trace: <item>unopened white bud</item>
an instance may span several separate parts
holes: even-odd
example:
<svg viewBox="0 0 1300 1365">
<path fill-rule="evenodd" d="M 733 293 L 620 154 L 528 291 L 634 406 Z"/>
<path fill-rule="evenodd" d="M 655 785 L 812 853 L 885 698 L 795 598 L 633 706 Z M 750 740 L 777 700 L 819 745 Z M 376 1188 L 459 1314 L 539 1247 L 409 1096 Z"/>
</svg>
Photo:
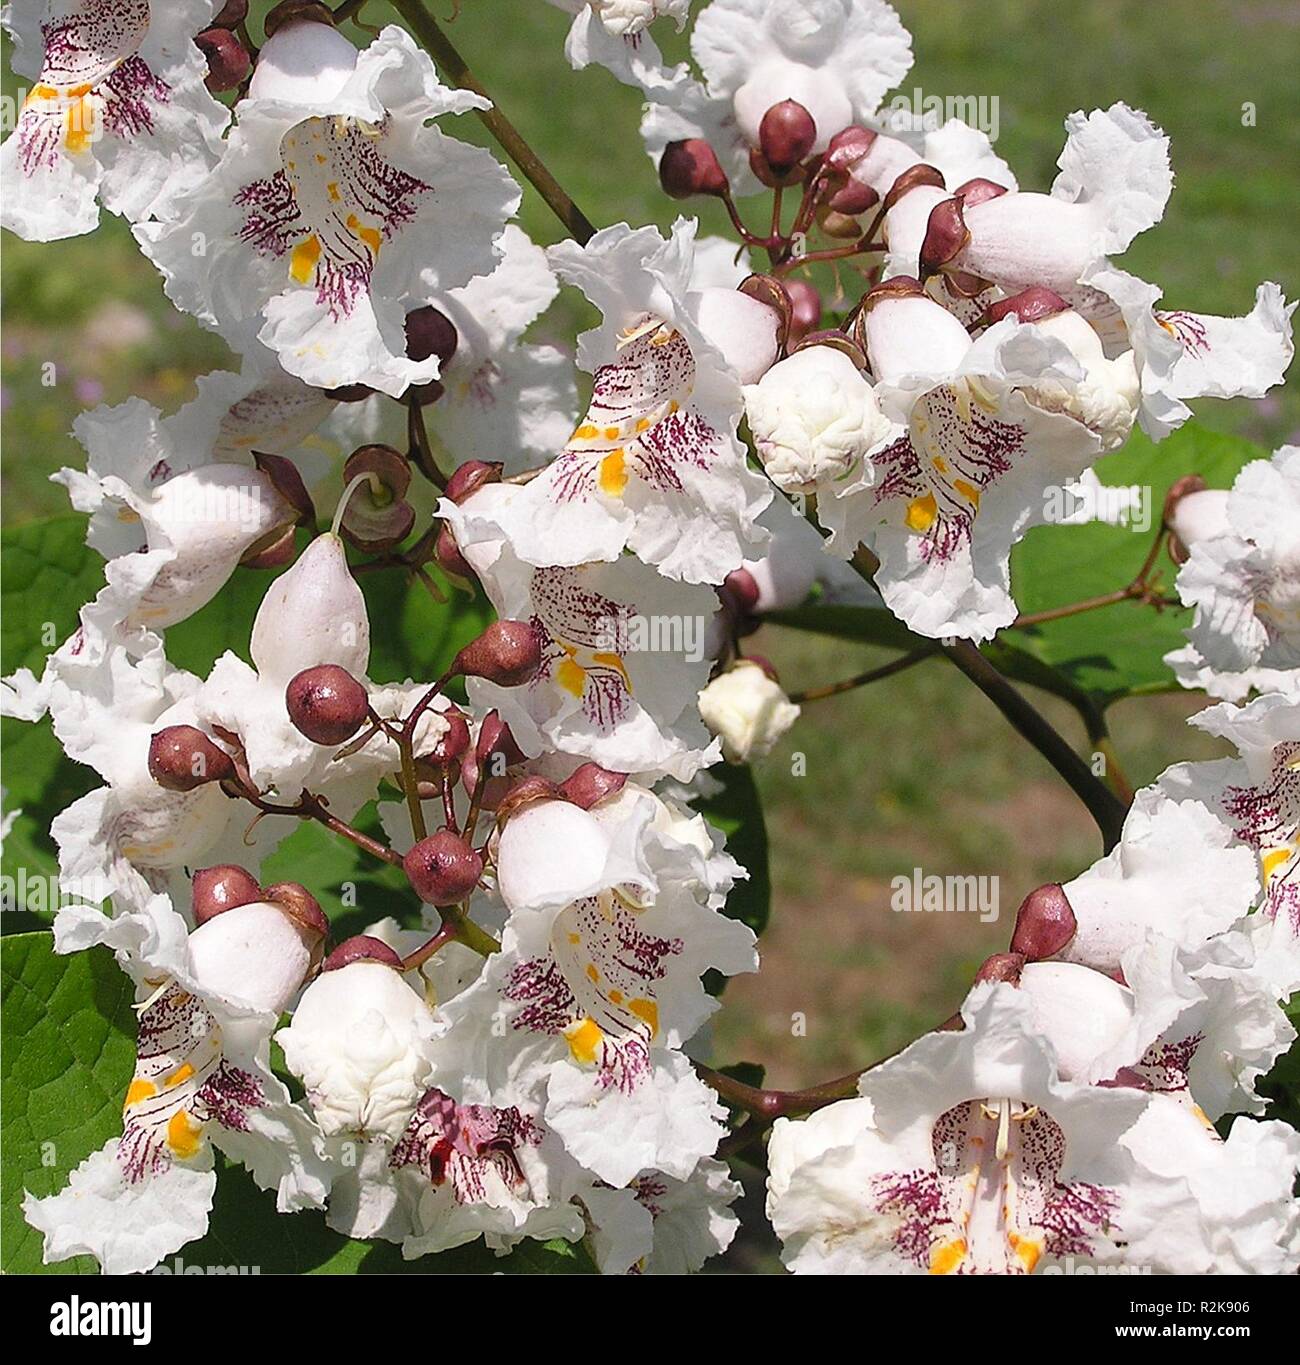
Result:
<svg viewBox="0 0 1300 1365">
<path fill-rule="evenodd" d="M 777 357 L 780 320 L 773 307 L 736 290 L 709 287 L 691 297 L 696 322 L 709 340 L 714 344 L 742 384 L 755 384 L 772 366 Z"/>
<path fill-rule="evenodd" d="M 188 943 L 193 974 L 200 987 L 216 996 L 267 1013 L 278 1014 L 286 1008 L 308 974 L 317 940 L 297 921 L 275 904 L 261 900 L 227 910 L 204 923 L 190 934 Z"/>
<path fill-rule="evenodd" d="M 289 1026 L 276 1034 L 290 1069 L 302 1080 L 315 1117 L 325 1135 L 356 1133 L 397 1141 L 426 1086 L 429 1069 L 429 1045 L 435 1033 L 434 1018 L 423 1000 L 396 969 L 381 963 L 361 960 L 322 974 L 305 990 Z"/>
<path fill-rule="evenodd" d="M 322 664 L 336 664 L 358 677 L 365 676 L 369 661 L 369 625 L 364 597 L 349 570 L 341 539 L 329 533 L 317 537 L 304 551 L 296 563 L 270 586 L 258 611 L 251 634 L 250 651 L 260 677 L 266 682 L 287 684 L 298 672 Z"/>
<path fill-rule="evenodd" d="M 343 88 L 356 65 L 359 51 L 346 37 L 328 24 L 310 21 L 289 22 L 274 33 L 260 49 L 249 88 L 249 97 L 253 99 L 272 99 L 289 103 L 314 104 L 331 98 Z"/>
<path fill-rule="evenodd" d="M 739 763 L 767 754 L 800 714 L 800 707 L 791 703 L 781 687 L 758 664 L 743 659 L 709 683 L 699 696 L 699 712 L 710 731 L 722 740 L 724 755 L 728 761 Z"/>
<path fill-rule="evenodd" d="M 847 355 L 830 346 L 810 346 L 771 368 L 760 382 L 745 389 L 746 415 L 768 477 L 787 493 L 806 493 L 850 478 L 868 451 L 889 433 L 889 422 L 880 411 L 871 387 Z"/>
</svg>

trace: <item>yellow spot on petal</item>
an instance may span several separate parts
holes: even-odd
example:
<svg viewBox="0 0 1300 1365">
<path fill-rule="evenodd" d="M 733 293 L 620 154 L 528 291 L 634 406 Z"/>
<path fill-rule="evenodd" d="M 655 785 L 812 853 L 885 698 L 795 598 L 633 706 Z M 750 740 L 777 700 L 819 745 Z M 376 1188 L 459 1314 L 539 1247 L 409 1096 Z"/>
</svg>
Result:
<svg viewBox="0 0 1300 1365">
<path fill-rule="evenodd" d="M 325 164 L 328 158 L 324 154 L 316 153 L 315 155 L 315 159 L 318 164 Z"/>
<path fill-rule="evenodd" d="M 599 470 L 599 481 L 602 491 L 611 496 L 621 496 L 625 489 L 628 481 L 624 449 L 620 447 L 612 451 L 601 460 Z"/>
<path fill-rule="evenodd" d="M 658 1035 L 659 1027 L 658 1008 L 655 1001 L 643 998 L 635 998 L 628 1002 L 628 1008 L 635 1016 L 643 1021 L 649 1029 L 652 1038 Z"/>
<path fill-rule="evenodd" d="M 348 227 L 371 251 L 373 255 L 378 255 L 382 241 L 382 236 L 378 229 L 363 226 L 355 215 L 349 215 L 347 222 Z"/>
<path fill-rule="evenodd" d="M 321 253 L 321 244 L 315 234 L 311 234 L 293 249 L 290 260 L 290 274 L 292 279 L 299 284 L 308 284 L 312 278 Z"/>
<path fill-rule="evenodd" d="M 980 490 L 965 480 L 957 479 L 953 481 L 953 487 L 956 492 L 978 509 L 980 499 Z"/>
<path fill-rule="evenodd" d="M 555 679 L 559 686 L 576 697 L 580 697 L 584 694 L 586 685 L 586 671 L 571 658 L 566 658 L 558 665 L 555 675 Z"/>
<path fill-rule="evenodd" d="M 1011 1232 L 1008 1238 L 1015 1255 L 1027 1273 L 1032 1273 L 1041 1256 L 1043 1248 L 1042 1243 L 1035 1239 L 1026 1237 L 1022 1238 Z"/>
<path fill-rule="evenodd" d="M 614 989 L 609 990 L 609 999 L 611 1003 L 617 1006 L 622 1004 L 624 999 L 623 993 L 620 990 Z"/>
<path fill-rule="evenodd" d="M 567 935 L 570 945 L 578 945 L 581 941 L 581 935 L 575 932 L 571 932 Z"/>
<path fill-rule="evenodd" d="M 183 1160 L 191 1158 L 197 1154 L 201 1145 L 202 1125 L 187 1111 L 182 1109 L 172 1116 L 168 1124 L 166 1141 L 168 1146 L 176 1157 Z"/>
<path fill-rule="evenodd" d="M 647 430 L 651 424 L 649 418 L 640 418 L 636 420 L 635 429 L 637 433 L 641 433 Z"/>
<path fill-rule="evenodd" d="M 165 1088 L 170 1088 L 181 1084 L 195 1075 L 193 1065 L 184 1062 L 176 1071 L 165 1077 L 162 1083 Z"/>
<path fill-rule="evenodd" d="M 604 1036 L 598 1024 L 588 1017 L 571 1026 L 565 1032 L 572 1055 L 580 1062 L 591 1063 L 595 1061 L 597 1051 Z"/>
<path fill-rule="evenodd" d="M 341 198 L 341 196 L 337 182 L 328 182 L 326 188 L 331 201 L 338 202 Z"/>
<path fill-rule="evenodd" d="M 937 504 L 933 494 L 928 493 L 911 501 L 908 506 L 905 518 L 907 526 L 913 531 L 924 532 L 932 526 L 937 516 Z"/>
<path fill-rule="evenodd" d="M 94 137 L 95 113 L 94 107 L 89 98 L 89 86 L 82 86 L 68 92 L 71 102 L 68 106 L 65 117 L 64 145 L 69 153 L 75 155 L 85 151 L 90 145 Z"/>
<path fill-rule="evenodd" d="M 593 983 L 599 980 L 600 974 L 595 964 L 589 963 L 586 968 L 586 974 Z"/>
<path fill-rule="evenodd" d="M 592 439 L 598 435 L 598 429 L 592 424 L 587 423 L 579 426 L 574 433 L 575 438 L 582 439 Z"/>
<path fill-rule="evenodd" d="M 947 462 L 940 456 L 935 456 L 932 460 L 933 467 L 941 474 L 946 474 L 949 469 Z"/>
<path fill-rule="evenodd" d="M 937 1245 L 930 1250 L 929 1273 L 939 1275 L 949 1274 L 956 1270 L 965 1258 L 967 1251 L 965 1239 L 957 1238 Z"/>
<path fill-rule="evenodd" d="M 620 428 L 616 426 L 612 426 L 604 428 L 604 438 L 608 441 L 614 441 L 618 439 L 620 435 Z"/>
<path fill-rule="evenodd" d="M 1266 882 L 1270 880 L 1281 865 L 1287 862 L 1292 854 L 1292 850 L 1286 847 L 1280 847 L 1262 855 L 1261 862 L 1264 878 Z"/>
<path fill-rule="evenodd" d="M 123 1107 L 124 1112 L 135 1105 L 153 1097 L 157 1094 L 157 1086 L 149 1080 L 136 1078 L 132 1080 L 125 1097 Z"/>
</svg>

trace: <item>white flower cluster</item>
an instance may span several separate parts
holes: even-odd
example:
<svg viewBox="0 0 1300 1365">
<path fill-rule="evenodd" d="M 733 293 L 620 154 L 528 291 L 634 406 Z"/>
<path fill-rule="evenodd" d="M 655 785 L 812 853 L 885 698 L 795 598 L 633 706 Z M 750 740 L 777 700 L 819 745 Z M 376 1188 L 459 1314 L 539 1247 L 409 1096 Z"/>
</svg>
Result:
<svg viewBox="0 0 1300 1365">
<path fill-rule="evenodd" d="M 799 154 L 838 168 L 841 219 L 879 209 L 885 276 L 834 335 L 801 316 L 799 288 L 739 266 L 731 245 L 622 224 L 543 250 L 510 221 L 521 195 L 504 166 L 439 123 L 487 101 L 444 85 L 408 33 L 389 26 L 360 51 L 320 18 L 294 13 L 271 33 L 232 111 L 208 94 L 195 33 L 213 20 L 214 0 L 15 7 L 16 67 L 38 81 L 5 150 L 5 226 L 36 240 L 89 231 L 102 205 L 126 217 L 176 305 L 219 333 L 242 358 L 172 416 L 135 401 L 79 419 L 88 468 L 58 473 L 105 563 L 105 585 L 43 670 L 6 679 L 5 714 L 51 724 L 65 751 L 102 780 L 53 822 L 63 878 L 102 885 L 107 903 L 58 913 L 57 951 L 107 945 L 137 986 L 141 1038 L 119 1137 L 81 1163 L 61 1193 L 24 1203 L 50 1261 L 88 1252 L 109 1272 L 145 1271 L 207 1229 L 217 1148 L 289 1211 L 325 1207 L 331 1227 L 421 1256 L 479 1239 L 503 1254 L 525 1238 L 583 1240 L 603 1272 L 694 1270 L 732 1241 L 738 1188 L 717 1155 L 728 1112 L 685 1049 L 717 1007 L 702 978 L 757 970 L 755 935 L 725 909 L 741 869 L 689 801 L 716 789 L 708 767 L 767 754 L 800 714 L 762 662 L 739 657 L 737 619 L 823 597 L 884 604 L 920 635 L 986 640 L 1015 617 L 1007 558 L 1054 486 L 1075 484 L 1139 422 L 1155 437 L 1186 420 L 1188 397 L 1263 393 L 1290 361 L 1289 308 L 1271 284 L 1243 320 L 1157 311 L 1159 292 L 1110 263 L 1162 215 L 1172 183 L 1166 138 L 1126 105 L 1072 117 L 1052 192 L 1025 192 L 975 129 L 886 127 L 877 105 L 910 66 L 910 37 L 880 0 L 712 0 L 695 19 L 690 68 L 665 68 L 645 28 L 660 16 L 685 24 L 686 0 L 568 0 L 572 64 L 603 63 L 648 99 L 644 131 L 666 186 L 704 143 L 741 195 L 782 175 L 771 109 L 782 105 Z M 1222 1141 L 1210 1121 L 1263 1107 L 1254 1086 L 1294 1035 L 1277 1003 L 1300 985 L 1300 725 L 1296 530 L 1276 508 L 1300 500 L 1296 450 L 1244 473 L 1195 527 L 1191 494 L 1174 527 L 1188 553 L 1178 590 L 1199 612 L 1178 675 L 1238 701 L 1197 718 L 1241 757 L 1175 768 L 1137 798 L 1118 849 L 1072 883 L 1029 898 L 1011 948 L 967 998 L 958 1029 L 928 1035 L 862 1079 L 860 1096 L 774 1127 L 768 1209 L 795 1270 L 1031 1271 L 1077 1256 L 1181 1271 L 1297 1269 L 1299 1137 L 1279 1122 L 1240 1117 Z M 476 581 L 498 616 L 439 679 L 372 679 L 371 616 L 356 569 L 387 556 L 427 580 Z M 305 819 L 405 870 L 412 912 L 334 946 L 311 882 L 261 884 L 261 862 Z M 167 631 L 218 598 L 240 565 L 276 570 L 250 628 L 200 677 L 167 659 Z M 574 365 L 559 348 L 523 340 L 564 284 L 579 288 L 603 319 L 576 346 L 591 396 L 579 413 Z M 842 563 L 863 544 L 879 558 L 878 599 Z M 772 488 L 816 501 L 822 535 Z M 270 1066 L 274 1039 L 302 1098 Z M 320 500 L 338 504 L 332 528 L 316 534 Z M 348 824 L 369 809 L 383 840 Z"/>
</svg>

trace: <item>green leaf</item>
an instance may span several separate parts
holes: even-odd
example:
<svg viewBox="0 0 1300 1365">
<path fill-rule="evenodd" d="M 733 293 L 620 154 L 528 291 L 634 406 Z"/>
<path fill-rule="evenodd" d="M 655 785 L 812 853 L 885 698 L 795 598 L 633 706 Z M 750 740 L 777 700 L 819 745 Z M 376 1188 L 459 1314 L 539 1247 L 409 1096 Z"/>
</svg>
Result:
<svg viewBox="0 0 1300 1365">
<path fill-rule="evenodd" d="M 2 1194 L 3 1268 L 6 1274 L 41 1271 L 41 1236 L 27 1225 L 20 1210 L 24 1190 L 43 1197 L 62 1189 L 72 1168 L 121 1131 L 121 1104 L 133 1073 L 135 1048 L 134 990 L 107 950 L 98 948 L 66 957 L 54 955 L 52 935 L 41 932 L 7 936 L 0 944 L 0 977 L 3 983 L 3 1055 L 0 1061 L 4 1160 L 0 1181 Z M 59 1271 L 85 1273 L 97 1268 L 91 1257 L 78 1257 L 58 1264 Z"/>
<path fill-rule="evenodd" d="M 771 897 L 768 840 L 760 797 L 750 769 L 747 765 L 722 764 L 710 770 L 709 776 L 723 783 L 720 791 L 695 803 L 696 808 L 710 823 L 725 834 L 727 851 L 749 872 L 748 880 L 737 882 L 727 899 L 723 913 L 746 924 L 757 934 L 761 934 L 769 919 Z"/>
<path fill-rule="evenodd" d="M 86 518 L 67 514 L 6 529 L 0 537 L 0 671 L 7 675 L 24 666 L 40 677 L 46 655 L 76 629 L 80 607 L 103 586 L 103 559 L 84 545 Z M 57 870 L 54 845 L 47 832 L 53 816 L 95 785 L 94 775 L 65 759 L 47 721 L 35 725 L 7 718 L 0 722 L 0 751 L 3 757 L 4 811 L 21 810 L 3 846 L 3 871 L 16 878 L 21 868 L 27 879 L 52 876 Z"/>
<path fill-rule="evenodd" d="M 1139 571 L 1158 526 L 1165 495 L 1177 478 L 1199 472 L 1212 487 L 1228 488 L 1244 463 L 1268 454 L 1248 441 L 1188 425 L 1158 445 L 1137 431 L 1123 448 L 1101 460 L 1096 471 L 1104 484 L 1114 487 L 1138 486 L 1149 499 L 1150 525 L 1146 532 L 1097 522 L 1076 526 L 1042 526 L 1032 529 L 1012 553 L 1012 582 L 1021 613 L 1030 614 L 1115 591 L 1127 585 Z M 1029 628 L 1006 632 L 1002 638 L 1058 669 L 1078 688 L 1095 696 L 1103 705 L 1132 693 L 1174 689 L 1176 683 L 1162 656 L 1183 645 L 1192 614 L 1181 607 L 1161 610 L 1129 600 Z M 1174 565 L 1165 557 L 1157 565 L 1165 594 L 1173 596 Z"/>
</svg>

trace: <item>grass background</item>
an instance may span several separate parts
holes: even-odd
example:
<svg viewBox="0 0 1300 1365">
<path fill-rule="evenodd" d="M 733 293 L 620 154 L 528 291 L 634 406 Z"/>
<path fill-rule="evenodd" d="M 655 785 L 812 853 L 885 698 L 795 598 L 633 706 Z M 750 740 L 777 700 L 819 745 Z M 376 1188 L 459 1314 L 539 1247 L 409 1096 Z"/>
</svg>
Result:
<svg viewBox="0 0 1300 1365">
<path fill-rule="evenodd" d="M 809 1084 L 883 1056 L 953 1010 L 980 959 L 1004 947 L 1014 906 L 1034 884 L 1075 874 L 1100 851 L 1087 815 L 1041 760 L 1007 728 L 989 704 L 940 660 L 898 677 L 815 705 L 757 772 L 771 827 L 775 904 L 760 977 L 733 983 L 713 1040 L 719 1061 L 765 1061 L 772 1084 Z M 1124 265 L 1164 285 L 1167 306 L 1235 314 L 1249 310 L 1258 280 L 1278 279 L 1290 297 L 1300 292 L 1295 239 L 1300 169 L 1296 71 L 1300 66 L 1300 6 L 1283 0 L 1073 0 L 895 0 L 918 54 L 906 91 L 999 97 L 999 149 L 1026 188 L 1046 188 L 1053 177 L 1066 113 L 1121 100 L 1145 109 L 1171 135 L 1178 182 L 1164 223 L 1138 239 Z M 170 411 L 192 396 L 194 375 L 232 363 L 225 344 L 167 305 L 159 280 L 120 221 L 107 216 L 96 235 L 43 246 L 3 238 L 3 519 L 7 525 L 66 508 L 48 473 L 84 458 L 68 432 L 77 410 L 139 394 Z M 661 196 L 638 136 L 638 98 L 598 68 L 573 76 L 561 53 L 568 17 L 540 0 L 465 0 L 448 31 L 490 91 L 593 221 L 670 224 L 679 207 Z M 1197 699 L 1173 697 L 1124 702 L 1111 715 L 1116 745 L 1134 782 L 1147 781 L 1173 760 L 1216 754 L 1215 743 L 1182 726 Z M 889 878 L 919 866 L 930 872 L 999 876 L 1004 920 L 984 926 L 973 916 L 896 915 L 889 910 Z M 788 688 L 812 686 L 871 666 L 873 651 L 764 629 L 751 644 L 776 662 Z M 1257 401 L 1200 405 L 1201 421 L 1272 446 L 1300 439 L 1300 389 Z M 540 333 L 558 340 L 588 317 L 568 290 Z M 521 217 L 537 241 L 556 241 L 558 226 L 530 190 Z M 1079 744 L 1084 739 L 1073 716 L 1044 698 L 1042 707 Z M 747 1242 L 732 1264 L 768 1265 L 765 1251 Z M 457 136 L 487 141 L 476 119 L 452 120 Z M 721 209 L 702 204 L 703 231 L 723 231 Z M 388 6 L 369 3 L 366 19 L 384 23 Z M 668 56 L 684 56 L 684 40 L 666 37 Z M 449 14 L 452 0 L 432 0 L 435 13 Z M 253 5 L 255 36 L 267 5 Z M 43 382 L 52 360 L 57 382 Z"/>
</svg>

